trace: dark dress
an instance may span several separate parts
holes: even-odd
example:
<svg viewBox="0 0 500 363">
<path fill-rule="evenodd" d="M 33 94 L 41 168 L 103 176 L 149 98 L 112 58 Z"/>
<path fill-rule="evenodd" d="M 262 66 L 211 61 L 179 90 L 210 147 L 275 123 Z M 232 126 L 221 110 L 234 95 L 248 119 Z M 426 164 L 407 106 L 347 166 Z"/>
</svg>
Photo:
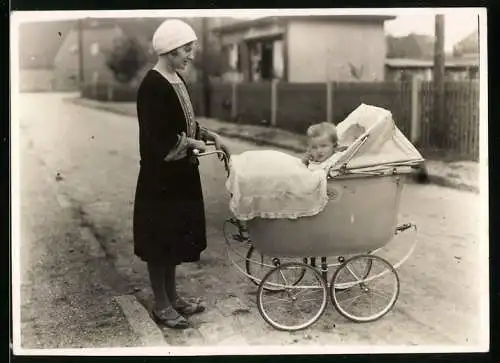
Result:
<svg viewBox="0 0 500 363">
<path fill-rule="evenodd" d="M 177 145 L 178 135 L 185 131 L 189 136 L 186 116 L 179 98 L 173 86 L 157 71 L 151 70 L 146 75 L 138 90 L 137 99 L 137 110 L 139 126 L 140 166 L 136 190 L 133 221 L 134 251 L 136 255 L 146 262 L 177 264 L 198 261 L 201 253 L 206 247 L 206 232 L 204 204 L 197 159 L 191 155 L 175 161 L 164 161 L 165 157 Z M 196 122 L 194 131 L 196 138 L 199 134 L 199 126 Z"/>
</svg>

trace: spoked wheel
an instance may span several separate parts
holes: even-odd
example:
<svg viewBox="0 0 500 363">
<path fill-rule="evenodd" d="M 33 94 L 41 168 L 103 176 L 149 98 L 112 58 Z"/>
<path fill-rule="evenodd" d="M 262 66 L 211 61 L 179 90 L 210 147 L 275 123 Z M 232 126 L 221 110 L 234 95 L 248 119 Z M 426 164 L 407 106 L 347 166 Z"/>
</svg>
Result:
<svg viewBox="0 0 500 363">
<path fill-rule="evenodd" d="M 361 274 L 361 278 L 364 279 L 369 275 L 372 267 L 372 259 L 359 259 L 351 262 L 352 264 L 356 264 L 356 271 L 359 271 Z M 349 288 L 349 281 L 353 282 L 350 275 L 340 275 L 337 279 L 337 285 L 333 287 L 338 291 L 343 291 Z M 341 281 L 345 276 L 349 277 L 347 281 Z M 345 259 L 348 260 L 353 256 Z"/>
<path fill-rule="evenodd" d="M 259 286 L 265 275 L 267 273 L 276 266 L 275 262 L 280 264 L 288 262 L 287 259 L 279 258 L 273 258 L 266 256 L 259 252 L 251 245 L 247 253 L 245 261 L 245 266 L 247 274 L 251 276 L 251 280 L 255 285 Z M 288 277 L 293 285 L 298 284 L 303 277 L 306 271 L 305 269 L 295 269 L 295 276 L 291 276 L 291 270 Z M 271 283 L 271 281 L 262 288 L 268 291 L 283 291 L 282 283 L 280 279 L 278 283 Z M 303 258 L 303 262 L 307 265 L 307 258 Z"/>
<path fill-rule="evenodd" d="M 278 330 L 293 331 L 304 329 L 315 323 L 319 319 L 326 309 L 328 289 L 326 281 L 322 277 L 318 270 L 306 264 L 298 262 L 288 262 L 280 265 L 269 271 L 263 278 L 258 290 L 257 303 L 259 311 L 265 321 Z M 278 288 L 278 291 L 269 291 L 265 288 L 267 284 L 271 284 Z M 296 281 L 296 277 L 298 273 L 303 274 L 300 281 Z"/>
<path fill-rule="evenodd" d="M 358 255 L 344 262 L 337 270 L 332 277 L 330 285 L 330 294 L 332 302 L 340 314 L 349 319 L 356 322 L 370 322 L 379 319 L 390 311 L 394 305 L 399 295 L 400 284 L 398 274 L 391 264 L 384 259 L 374 255 Z M 367 266 L 371 267 L 367 271 Z"/>
</svg>

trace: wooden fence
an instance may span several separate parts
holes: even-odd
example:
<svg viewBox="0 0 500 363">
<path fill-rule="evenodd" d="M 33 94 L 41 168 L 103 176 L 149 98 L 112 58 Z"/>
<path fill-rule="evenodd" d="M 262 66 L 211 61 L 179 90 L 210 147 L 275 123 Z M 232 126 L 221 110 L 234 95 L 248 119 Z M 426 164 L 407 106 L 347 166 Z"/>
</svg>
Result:
<svg viewBox="0 0 500 363">
<path fill-rule="evenodd" d="M 478 160 L 479 156 L 479 83 L 475 81 L 447 82 L 445 86 L 445 115 L 442 126 L 433 121 L 433 84 L 429 82 L 421 82 L 415 80 L 406 83 L 392 82 L 305 84 L 278 82 L 240 83 L 236 84 L 216 82 L 210 83 L 210 116 L 228 121 L 271 126 L 302 134 L 310 124 L 326 120 L 336 123 L 340 122 L 361 103 L 369 104 L 389 109 L 393 114 L 396 124 L 405 135 L 422 150 L 429 149 L 440 149 L 465 159 Z M 82 91 L 82 96 L 105 101 L 135 101 L 137 91 L 130 86 L 122 85 L 94 84 L 85 87 Z M 203 98 L 203 90 L 201 84 L 190 84 L 191 97 L 197 115 L 206 115 Z"/>
<path fill-rule="evenodd" d="M 447 83 L 445 89 L 445 107 L 443 124 L 439 125 L 433 121 L 433 87 L 432 83 L 428 82 L 420 85 L 418 90 L 419 98 L 418 110 L 419 114 L 418 120 L 420 125 L 419 141 L 423 147 L 437 148 L 449 151 L 468 158 L 472 160 L 479 160 L 479 86 L 477 82 L 465 82 Z M 441 132 L 444 137 L 439 137 Z"/>
<path fill-rule="evenodd" d="M 236 122 L 271 126 L 303 134 L 310 124 L 327 120 L 336 123 L 340 122 L 361 103 L 379 106 L 390 110 L 398 127 L 407 137 L 421 149 L 438 148 L 471 160 L 478 160 L 479 154 L 479 85 L 477 81 L 447 82 L 445 86 L 445 116 L 443 125 L 433 124 L 433 86 L 431 82 L 420 82 L 415 80 L 410 83 L 390 82 L 311 84 L 296 84 L 280 82 L 230 84 L 226 83 L 211 83 L 210 98 L 211 117 Z M 198 115 L 205 115 L 201 85 L 194 84 L 190 86 L 195 110 Z M 445 136 L 441 139 L 437 136 L 440 131 Z"/>
</svg>

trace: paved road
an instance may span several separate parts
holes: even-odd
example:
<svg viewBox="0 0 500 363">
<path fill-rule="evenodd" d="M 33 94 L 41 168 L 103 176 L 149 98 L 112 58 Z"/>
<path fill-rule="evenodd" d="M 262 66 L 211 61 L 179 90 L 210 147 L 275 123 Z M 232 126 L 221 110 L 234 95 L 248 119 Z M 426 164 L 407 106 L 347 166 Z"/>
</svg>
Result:
<svg viewBox="0 0 500 363">
<path fill-rule="evenodd" d="M 197 328 L 181 332 L 165 331 L 167 342 L 180 345 L 265 344 L 287 345 L 291 344 L 408 345 L 454 345 L 477 344 L 480 338 L 480 290 L 487 285 L 481 270 L 488 262 L 480 257 L 480 241 L 478 234 L 479 198 L 476 194 L 434 186 L 407 185 L 403 197 L 400 215 L 402 221 L 412 221 L 418 224 L 419 245 L 408 261 L 400 268 L 401 292 L 395 308 L 381 320 L 366 324 L 356 324 L 343 319 L 330 305 L 324 316 L 311 328 L 296 333 L 279 332 L 267 325 L 258 313 L 255 301 L 256 288 L 233 268 L 227 257 L 221 225 L 228 216 L 228 197 L 224 187 L 225 175 L 221 163 L 214 158 L 202 160 L 201 168 L 206 202 L 209 246 L 200 263 L 182 266 L 180 270 L 180 282 L 185 293 L 203 296 L 211 308 L 193 320 Z M 148 306 L 151 300 L 145 264 L 133 256 L 131 234 L 132 203 L 138 167 L 137 123 L 134 118 L 107 113 L 63 102 L 64 94 L 23 94 L 21 100 L 21 130 L 28 146 L 22 150 L 23 155 L 29 152 L 36 155 L 44 165 L 45 176 L 58 185 L 58 193 L 78 211 L 105 249 L 107 257 L 121 277 L 134 287 L 138 297 Z M 38 222 L 37 236 L 51 236 L 59 222 L 30 211 L 42 208 L 38 199 L 30 198 L 25 210 L 25 218 L 35 218 Z M 409 241 L 407 236 L 380 254 L 394 263 L 405 254 Z M 23 270 L 28 270 L 36 259 L 37 249 L 23 249 Z M 236 152 L 258 147 L 230 139 L 229 146 Z M 30 179 L 30 186 L 23 187 L 23 195 L 36 189 L 36 181 Z M 59 172 L 58 183 L 54 179 Z"/>
<path fill-rule="evenodd" d="M 122 280 L 106 257 L 79 213 L 78 206 L 70 203 L 59 190 L 60 177 L 50 172 L 51 166 L 45 164 L 45 156 L 35 149 L 33 140 L 25 136 L 23 123 L 21 141 L 22 151 L 20 155 L 21 168 L 20 225 L 21 238 L 20 242 L 21 276 L 21 346 L 26 349 L 108 347 L 136 346 L 139 342 L 138 338 L 131 330 L 118 304 L 113 301 L 113 297 L 127 291 L 127 282 Z"/>
</svg>

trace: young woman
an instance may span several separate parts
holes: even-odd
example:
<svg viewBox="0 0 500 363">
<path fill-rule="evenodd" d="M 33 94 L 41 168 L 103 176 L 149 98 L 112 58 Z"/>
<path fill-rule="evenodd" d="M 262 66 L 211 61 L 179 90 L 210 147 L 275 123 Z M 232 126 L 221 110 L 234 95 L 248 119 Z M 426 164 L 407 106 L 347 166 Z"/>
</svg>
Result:
<svg viewBox="0 0 500 363">
<path fill-rule="evenodd" d="M 194 43 L 197 39 L 195 32 L 189 25 L 179 20 L 166 20 L 157 29 L 152 39 L 153 47 L 158 56 L 158 62 L 147 74 L 140 85 L 137 96 L 137 110 L 139 126 L 140 166 L 135 198 L 133 226 L 134 230 L 134 253 L 147 263 L 155 304 L 152 314 L 156 321 L 169 327 L 182 329 L 190 326 L 186 316 L 204 311 L 204 307 L 197 301 L 190 301 L 178 295 L 176 287 L 176 266 L 184 262 L 199 261 L 201 253 L 206 247 L 204 204 L 197 158 L 191 154 L 193 149 L 205 150 L 205 140 L 215 141 L 216 148 L 228 152 L 218 135 L 200 126 L 195 119 L 193 109 L 186 86 L 178 71 L 185 69 L 193 59 Z"/>
</svg>

